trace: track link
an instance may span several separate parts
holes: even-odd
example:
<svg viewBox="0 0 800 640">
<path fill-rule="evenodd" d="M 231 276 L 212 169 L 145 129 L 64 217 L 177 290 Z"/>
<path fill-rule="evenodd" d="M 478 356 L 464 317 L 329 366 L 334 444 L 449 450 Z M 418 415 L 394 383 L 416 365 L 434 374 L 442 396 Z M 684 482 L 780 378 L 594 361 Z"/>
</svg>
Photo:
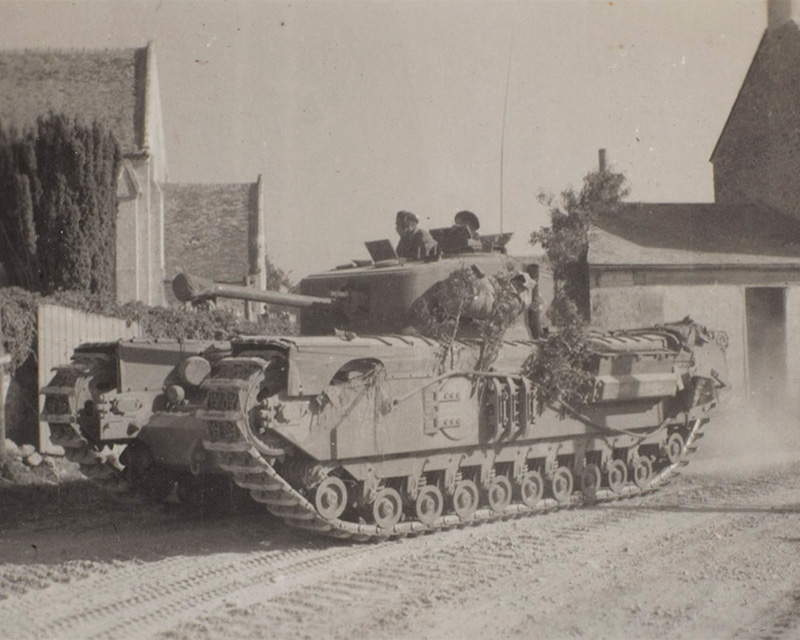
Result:
<svg viewBox="0 0 800 640">
<path fill-rule="evenodd" d="M 702 429 L 708 421 L 707 417 L 694 419 L 685 441 L 684 452 L 680 459 L 654 473 L 642 487 L 628 484 L 617 492 L 601 488 L 592 499 L 585 499 L 581 493 L 573 493 L 568 502 L 559 502 L 550 498 L 543 498 L 534 507 L 514 502 L 501 513 L 481 507 L 468 520 L 454 514 L 444 514 L 429 524 L 407 519 L 389 528 L 337 518 L 327 519 L 319 513 L 314 504 L 279 474 L 274 465 L 279 456 L 262 453 L 263 443 L 257 443 L 249 432 L 246 415 L 248 390 L 260 375 L 263 363 L 260 359 L 236 358 L 236 366 L 228 369 L 230 379 L 218 374 L 214 381 L 214 389 L 239 396 L 240 411 L 201 411 L 197 417 L 206 421 L 212 437 L 203 441 L 205 449 L 217 452 L 220 467 L 229 473 L 237 485 L 249 491 L 253 499 L 263 504 L 270 513 L 282 519 L 289 526 L 327 536 L 359 542 L 378 541 L 506 519 L 545 513 L 562 509 L 629 498 L 653 492 L 677 475 L 697 449 L 696 443 L 702 436 Z"/>
<path fill-rule="evenodd" d="M 123 470 L 119 457 L 124 449 L 124 445 L 107 446 L 99 449 L 82 434 L 78 417 L 86 401 L 92 399 L 90 384 L 94 378 L 102 373 L 107 365 L 106 360 L 100 356 L 93 357 L 87 356 L 66 365 L 55 368 L 55 375 L 48 385 L 40 391 L 45 398 L 43 411 L 39 419 L 48 423 L 50 431 L 50 440 L 52 444 L 63 448 L 67 459 L 78 464 L 81 472 L 87 477 L 96 481 L 113 485 L 121 479 Z"/>
</svg>

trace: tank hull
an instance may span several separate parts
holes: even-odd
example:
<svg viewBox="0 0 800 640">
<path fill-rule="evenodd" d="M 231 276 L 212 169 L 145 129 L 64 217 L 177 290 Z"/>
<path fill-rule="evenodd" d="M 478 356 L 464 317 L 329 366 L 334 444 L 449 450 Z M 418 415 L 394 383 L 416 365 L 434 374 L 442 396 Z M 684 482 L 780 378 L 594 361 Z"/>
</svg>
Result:
<svg viewBox="0 0 800 640">
<path fill-rule="evenodd" d="M 699 367 L 701 345 L 691 345 L 677 333 L 656 329 L 631 335 L 605 335 L 594 340 L 595 399 L 580 411 L 564 405 L 537 410 L 535 390 L 523 374 L 525 362 L 537 347 L 535 342 L 504 342 L 490 371 L 476 370 L 482 344 L 458 341 L 449 347 L 420 338 L 395 336 L 353 338 L 255 338 L 233 342 L 232 357 L 217 363 L 206 385 L 206 405 L 196 416 L 209 427 L 204 449 L 217 453 L 220 466 L 258 501 L 292 525 L 340 537 L 379 538 L 572 504 L 631 495 L 655 488 L 685 463 L 716 401 L 717 382 Z"/>
</svg>

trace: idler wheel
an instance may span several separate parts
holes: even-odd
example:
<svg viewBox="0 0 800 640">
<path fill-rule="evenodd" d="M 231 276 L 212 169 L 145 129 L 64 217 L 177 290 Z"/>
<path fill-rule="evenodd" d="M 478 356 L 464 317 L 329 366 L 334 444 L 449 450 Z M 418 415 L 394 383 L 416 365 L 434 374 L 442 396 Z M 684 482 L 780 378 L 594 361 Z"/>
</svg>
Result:
<svg viewBox="0 0 800 640">
<path fill-rule="evenodd" d="M 315 492 L 314 503 L 319 514 L 326 519 L 334 519 L 339 517 L 344 511 L 347 505 L 347 490 L 345 485 L 339 478 L 332 476 L 328 476 L 320 483 Z"/>
<path fill-rule="evenodd" d="M 529 507 L 535 507 L 542 498 L 544 490 L 544 482 L 541 475 L 538 471 L 534 470 L 526 473 L 519 482 L 520 497 L 523 503 Z"/>
<path fill-rule="evenodd" d="M 620 493 L 627 482 L 627 467 L 623 461 L 617 459 L 609 462 L 607 470 L 607 482 L 610 490 L 615 493 Z"/>
<path fill-rule="evenodd" d="M 685 443 L 683 438 L 680 433 L 675 432 L 669 436 L 666 445 L 666 453 L 670 464 L 676 464 L 683 456 L 685 448 Z"/>
<path fill-rule="evenodd" d="M 633 481 L 638 488 L 642 489 L 648 485 L 652 475 L 652 466 L 648 458 L 640 456 L 635 459 L 632 465 L 632 469 Z"/>
<path fill-rule="evenodd" d="M 472 480 L 461 480 L 456 486 L 452 497 L 454 512 L 463 520 L 471 520 L 477 510 L 479 499 L 479 494 L 477 486 Z"/>
<path fill-rule="evenodd" d="M 386 529 L 390 529 L 399 522 L 402 515 L 402 499 L 398 491 L 392 488 L 387 488 L 382 489 L 378 492 L 372 507 L 372 513 L 376 524 L 380 527 Z"/>
<path fill-rule="evenodd" d="M 569 468 L 562 466 L 557 469 L 550 481 L 550 490 L 554 498 L 559 502 L 564 503 L 569 502 L 573 491 L 573 475 Z"/>
<path fill-rule="evenodd" d="M 440 517 L 443 511 L 444 503 L 443 494 L 436 485 L 426 485 L 420 489 L 415 502 L 415 509 L 417 519 L 424 524 L 431 525 L 436 519 Z"/>
<path fill-rule="evenodd" d="M 488 504 L 492 511 L 499 514 L 503 514 L 511 502 L 513 491 L 512 486 L 507 476 L 496 476 L 491 480 L 487 490 L 487 498 Z"/>
<path fill-rule="evenodd" d="M 585 498 L 590 499 L 594 499 L 601 484 L 602 476 L 600 469 L 596 464 L 592 463 L 585 466 L 581 473 L 581 490 Z"/>
</svg>

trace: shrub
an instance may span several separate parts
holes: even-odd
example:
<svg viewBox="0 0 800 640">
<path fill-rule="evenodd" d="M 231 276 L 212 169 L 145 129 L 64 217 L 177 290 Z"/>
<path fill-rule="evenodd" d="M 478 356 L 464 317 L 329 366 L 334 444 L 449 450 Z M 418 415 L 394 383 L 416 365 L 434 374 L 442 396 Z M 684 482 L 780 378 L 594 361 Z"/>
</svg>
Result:
<svg viewBox="0 0 800 640">
<path fill-rule="evenodd" d="M 588 346 L 588 330 L 573 301 L 563 295 L 558 297 L 551 308 L 554 321 L 560 329 L 541 340 L 526 362 L 523 369 L 525 375 L 534 382 L 538 414 L 543 412 L 548 407 L 559 411 L 562 415 L 570 409 L 579 410 L 591 400 L 594 388 L 595 378 L 591 370 L 592 353 Z"/>
<path fill-rule="evenodd" d="M 541 244 L 553 268 L 557 293 L 563 293 L 575 303 L 577 310 L 585 319 L 589 319 L 589 279 L 587 259 L 592 225 L 598 217 L 614 215 L 620 204 L 629 192 L 624 174 L 607 171 L 589 172 L 583 179 L 583 187 L 578 194 L 571 188 L 562 192 L 559 201 L 551 194 L 539 193 L 539 201 L 548 206 L 552 224 L 532 233 L 530 240 L 532 245 Z"/>
<path fill-rule="evenodd" d="M 540 193 L 539 200 L 549 207 L 551 224 L 531 234 L 531 244 L 541 244 L 553 268 L 555 283 L 555 296 L 549 312 L 551 321 L 558 329 L 539 344 L 525 364 L 525 374 L 535 383 L 538 412 L 550 406 L 563 413 L 571 409 L 579 409 L 590 401 L 594 390 L 594 375 L 591 371 L 591 352 L 589 348 L 587 323 L 590 315 L 588 254 L 592 226 L 599 217 L 615 215 L 622 201 L 629 193 L 625 176 L 611 171 L 597 171 L 586 174 L 580 193 L 570 188 L 562 192 L 558 201 L 552 194 Z"/>
<path fill-rule="evenodd" d="M 283 334 L 292 333 L 292 328 L 287 320 L 281 315 L 264 319 L 259 323 L 247 322 L 228 309 L 204 305 L 191 309 L 180 307 L 150 307 L 138 302 L 119 304 L 108 301 L 100 295 L 89 295 L 72 291 L 55 293 L 49 297 L 17 287 L 0 288 L 0 309 L 2 313 L 3 346 L 11 356 L 10 368 L 15 371 L 27 358 L 35 353 L 36 317 L 39 304 L 56 304 L 78 310 L 139 323 L 144 336 L 155 338 L 227 340 L 242 334 Z"/>
</svg>

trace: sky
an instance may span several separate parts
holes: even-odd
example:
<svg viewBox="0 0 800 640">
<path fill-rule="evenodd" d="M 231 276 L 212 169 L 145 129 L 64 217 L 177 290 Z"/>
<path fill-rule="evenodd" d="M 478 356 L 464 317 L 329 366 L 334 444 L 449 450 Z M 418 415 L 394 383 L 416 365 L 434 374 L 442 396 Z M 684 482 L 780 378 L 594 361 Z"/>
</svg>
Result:
<svg viewBox="0 0 800 640">
<path fill-rule="evenodd" d="M 766 0 L 651 0 L 619 1 L 539 0 L 314 2 L 266 1 L 0 1 L 0 49 L 141 47 L 152 40 L 157 61 L 170 183 L 253 183 L 260 175 L 264 184 L 268 256 L 295 279 L 367 255 L 362 242 L 386 237 L 396 241 L 394 217 L 399 208 L 414 211 L 427 228 L 449 226 L 456 211 L 469 208 L 480 216 L 482 233 L 514 232 L 510 252 L 527 255 L 537 250 L 528 243 L 531 232 L 548 223 L 548 213 L 536 195 L 580 187 L 583 175 L 597 168 L 599 148 L 606 148 L 611 168 L 626 174 L 631 190 L 628 200 L 655 202 L 712 202 L 713 177 L 710 157 L 766 25 Z"/>
</svg>

